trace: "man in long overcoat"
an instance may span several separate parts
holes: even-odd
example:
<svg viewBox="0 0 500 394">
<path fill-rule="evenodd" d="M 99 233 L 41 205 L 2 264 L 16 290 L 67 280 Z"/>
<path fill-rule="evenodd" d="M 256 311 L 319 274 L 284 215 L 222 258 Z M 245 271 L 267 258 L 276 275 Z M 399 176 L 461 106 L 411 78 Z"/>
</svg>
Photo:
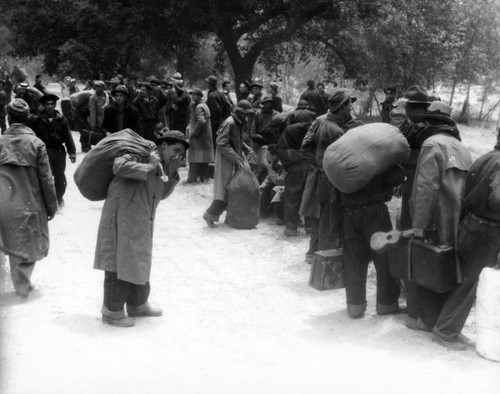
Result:
<svg viewBox="0 0 500 394">
<path fill-rule="evenodd" d="M 188 177 L 186 183 L 204 182 L 210 179 L 209 164 L 214 162 L 214 152 L 212 136 L 211 121 L 211 113 L 207 105 L 201 102 L 204 93 L 199 89 L 196 88 L 190 91 L 192 102 L 190 112 L 190 120 L 188 128 L 188 135 L 190 146 L 188 153 L 188 158 L 189 168 Z"/>
<path fill-rule="evenodd" d="M 410 202 L 410 209 L 414 231 L 416 237 L 424 237 L 442 245 L 455 246 L 460 218 L 462 201 L 464 196 L 466 175 L 472 164 L 472 159 L 468 150 L 461 142 L 458 130 L 455 122 L 451 117 L 451 107 L 439 101 L 435 101 L 430 105 L 428 114 L 421 119 L 427 124 L 428 137 L 423 141 L 417 164 Z M 444 301 L 448 294 L 435 292 L 416 284 L 416 292 L 419 309 L 418 320 L 410 317 L 407 322 L 407 328 L 431 331 L 437 319 Z"/>
<path fill-rule="evenodd" d="M 48 220 L 53 218 L 57 210 L 57 198 L 47 152 L 44 142 L 36 137 L 34 132 L 24 124 L 27 120 L 29 113 L 29 106 L 23 99 L 15 99 L 8 106 L 8 114 L 10 126 L 0 138 L 0 243 L 9 258 L 12 281 L 17 294 L 22 297 L 26 297 L 33 288 L 30 280 L 36 261 L 48 256 L 49 242 Z"/>
<path fill-rule="evenodd" d="M 220 216 L 226 208 L 227 204 L 227 192 L 226 187 L 233 175 L 236 169 L 244 165 L 244 154 L 248 154 L 252 151 L 250 147 L 243 142 L 243 132 L 242 128 L 248 114 L 252 114 L 253 112 L 250 102 L 242 99 L 235 108 L 233 114 L 222 123 L 217 133 L 214 178 L 214 195 L 212 203 L 203 216 L 203 218 L 209 227 L 214 228 Z"/>
<path fill-rule="evenodd" d="M 150 291 L 150 277 L 152 254 L 152 242 L 155 213 L 159 202 L 170 195 L 179 180 L 177 170 L 181 162 L 181 157 L 189 145 L 180 131 L 170 131 L 164 133 L 156 142 L 158 152 L 152 152 L 150 157 L 141 160 L 127 154 L 116 158 L 113 165 L 114 178 L 110 183 L 100 222 L 94 262 L 94 268 L 105 271 L 102 317 L 104 323 L 127 328 L 135 323 L 131 317 L 150 316 L 161 316 L 161 309 L 152 308 L 148 302 Z M 124 307 L 127 303 L 128 318 L 125 316 Z M 163 175 L 168 173 L 168 179 Z"/>
<path fill-rule="evenodd" d="M 306 255 L 306 262 L 311 262 L 315 252 L 319 250 L 325 250 L 337 248 L 340 238 L 340 216 L 338 191 L 333 186 L 326 176 L 323 170 L 323 157 L 326 149 L 349 129 L 362 124 L 359 120 L 351 117 L 351 113 L 347 111 L 346 106 L 357 100 L 351 96 L 347 89 L 338 89 L 329 97 L 330 108 L 328 113 L 317 118 L 312 124 L 304 138 L 301 149 L 302 155 L 311 165 L 305 187 L 301 207 L 301 215 L 311 218 L 312 227 L 310 247 Z"/>
</svg>

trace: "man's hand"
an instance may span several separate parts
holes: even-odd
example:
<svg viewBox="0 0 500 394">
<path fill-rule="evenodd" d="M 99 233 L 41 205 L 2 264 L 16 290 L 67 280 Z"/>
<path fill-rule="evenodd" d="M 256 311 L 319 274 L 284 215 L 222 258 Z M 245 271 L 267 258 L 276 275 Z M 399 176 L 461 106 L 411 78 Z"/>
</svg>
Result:
<svg viewBox="0 0 500 394">
<path fill-rule="evenodd" d="M 169 180 L 174 178 L 177 173 L 178 168 L 181 166 L 182 162 L 183 159 L 182 159 L 181 155 L 175 155 L 171 160 L 169 164 L 168 176 Z"/>
<path fill-rule="evenodd" d="M 69 156 L 71 163 L 75 163 L 76 161 L 76 154 L 70 154 Z"/>
<path fill-rule="evenodd" d="M 48 213 L 47 216 L 47 220 L 49 221 L 53 219 L 55 215 L 54 213 Z"/>
<path fill-rule="evenodd" d="M 424 236 L 424 231 L 423 229 L 413 228 L 413 231 L 415 238 L 423 238 Z"/>
</svg>

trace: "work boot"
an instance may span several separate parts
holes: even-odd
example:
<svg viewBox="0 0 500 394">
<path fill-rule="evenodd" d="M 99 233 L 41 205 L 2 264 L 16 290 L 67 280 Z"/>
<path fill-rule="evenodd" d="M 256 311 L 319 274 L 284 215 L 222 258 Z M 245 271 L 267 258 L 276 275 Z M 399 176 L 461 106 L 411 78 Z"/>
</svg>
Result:
<svg viewBox="0 0 500 394">
<path fill-rule="evenodd" d="M 216 226 L 215 222 L 219 220 L 218 219 L 216 216 L 212 215 L 207 212 L 205 212 L 203 216 L 203 218 L 207 224 L 210 228 L 216 228 Z"/>
<path fill-rule="evenodd" d="M 407 328 L 418 331 L 431 332 L 432 332 L 432 327 L 429 326 L 424 323 L 420 318 L 416 319 L 408 318 L 405 324 Z"/>
<path fill-rule="evenodd" d="M 132 306 L 127 304 L 127 310 L 128 316 L 133 317 L 157 317 L 162 316 L 162 309 L 158 308 L 154 308 L 147 302 L 143 304 L 138 306 Z"/>
<path fill-rule="evenodd" d="M 366 311 L 366 303 L 362 304 L 347 304 L 347 311 L 351 318 L 358 319 L 364 316 L 364 312 Z"/>
<path fill-rule="evenodd" d="M 135 323 L 133 319 L 129 317 L 126 317 L 123 310 L 115 312 L 109 310 L 103 305 L 101 312 L 102 312 L 102 319 L 103 323 L 118 327 L 129 327 L 134 326 Z"/>
<path fill-rule="evenodd" d="M 400 313 L 400 310 L 398 302 L 389 305 L 378 303 L 376 305 L 376 311 L 378 315 L 384 315 L 395 314 Z"/>
</svg>

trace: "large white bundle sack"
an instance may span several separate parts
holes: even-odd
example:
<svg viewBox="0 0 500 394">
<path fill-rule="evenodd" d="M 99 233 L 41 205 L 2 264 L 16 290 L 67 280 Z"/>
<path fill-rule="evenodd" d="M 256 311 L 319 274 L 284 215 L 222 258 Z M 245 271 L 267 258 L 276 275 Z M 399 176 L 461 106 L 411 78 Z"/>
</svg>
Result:
<svg viewBox="0 0 500 394">
<path fill-rule="evenodd" d="M 475 314 L 475 322 L 477 338 L 476 339 L 476 350 L 479 354 L 488 359 L 500 362 L 500 270 L 486 267 L 481 272 L 478 285 Z"/>
<path fill-rule="evenodd" d="M 74 93 L 69 96 L 69 99 L 74 109 L 75 108 L 79 108 L 87 104 L 88 104 L 90 98 L 94 93 L 94 91 L 90 90 L 84 90 L 86 91 L 82 91 Z"/>
<path fill-rule="evenodd" d="M 398 128 L 386 123 L 371 123 L 354 128 L 348 131 L 340 138 L 329 146 L 325 152 L 323 162 L 323 168 L 329 180 L 336 188 L 345 193 L 353 193 L 363 188 L 375 177 L 393 166 L 408 160 L 410 152 L 410 148 L 406 139 Z"/>
</svg>

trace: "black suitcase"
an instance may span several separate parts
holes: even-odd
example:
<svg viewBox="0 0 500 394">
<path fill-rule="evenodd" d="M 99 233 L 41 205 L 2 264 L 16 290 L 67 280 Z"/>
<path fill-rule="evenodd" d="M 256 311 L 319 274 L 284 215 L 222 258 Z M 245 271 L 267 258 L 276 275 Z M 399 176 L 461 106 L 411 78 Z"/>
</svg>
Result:
<svg viewBox="0 0 500 394">
<path fill-rule="evenodd" d="M 344 287 L 343 272 L 342 249 L 330 249 L 332 250 L 317 251 L 315 254 L 311 269 L 309 281 L 309 285 L 314 288 L 321 291 L 326 290 L 342 288 Z"/>
<path fill-rule="evenodd" d="M 409 264 L 409 279 L 421 286 L 439 293 L 443 293 L 448 292 L 454 289 L 460 279 L 460 273 L 456 271 L 458 266 L 454 247 L 436 244 L 419 239 L 409 239 L 409 254 L 408 258 Z"/>
</svg>

